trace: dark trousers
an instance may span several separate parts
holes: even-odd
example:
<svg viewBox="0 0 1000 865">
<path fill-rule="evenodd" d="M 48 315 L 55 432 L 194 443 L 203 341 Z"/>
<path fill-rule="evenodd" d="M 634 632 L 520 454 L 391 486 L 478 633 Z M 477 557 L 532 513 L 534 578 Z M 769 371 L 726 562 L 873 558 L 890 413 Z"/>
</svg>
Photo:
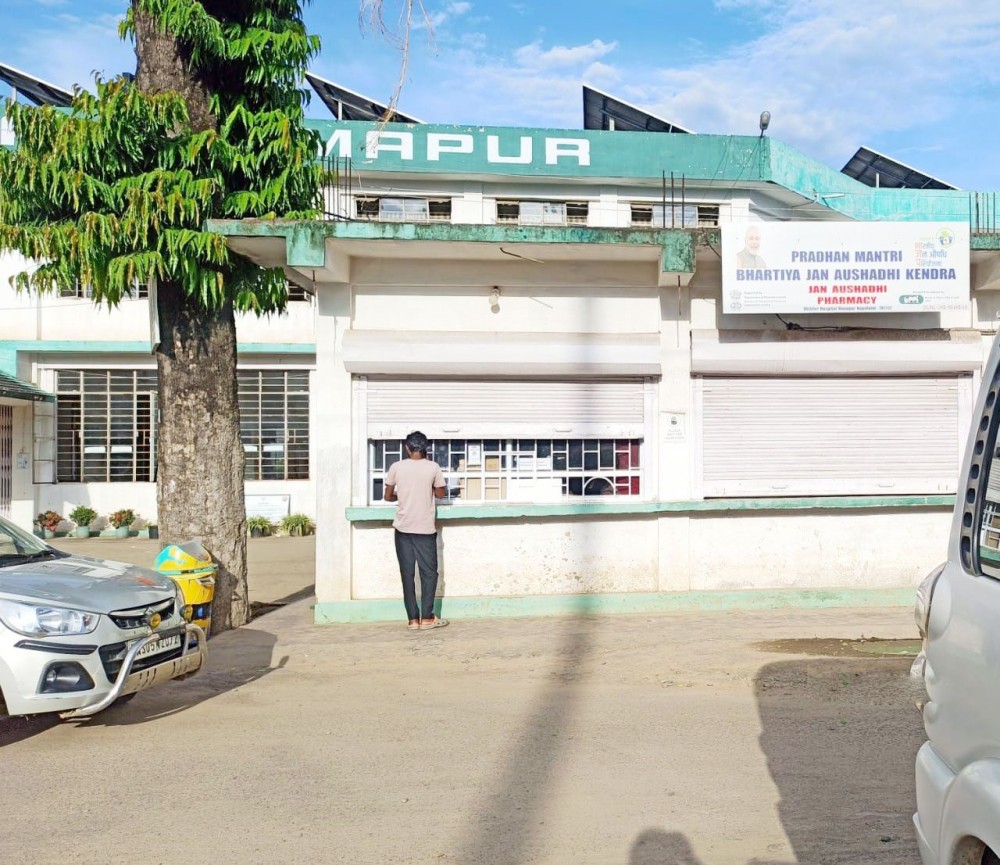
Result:
<svg viewBox="0 0 1000 865">
<path fill-rule="evenodd" d="M 420 619 L 428 620 L 434 618 L 434 604 L 438 578 L 437 534 L 420 534 L 404 533 L 397 530 L 395 534 L 395 548 L 400 569 L 403 589 L 404 603 L 409 620 Z M 415 593 L 415 567 L 419 569 L 421 585 L 421 600 L 419 610 Z"/>
</svg>

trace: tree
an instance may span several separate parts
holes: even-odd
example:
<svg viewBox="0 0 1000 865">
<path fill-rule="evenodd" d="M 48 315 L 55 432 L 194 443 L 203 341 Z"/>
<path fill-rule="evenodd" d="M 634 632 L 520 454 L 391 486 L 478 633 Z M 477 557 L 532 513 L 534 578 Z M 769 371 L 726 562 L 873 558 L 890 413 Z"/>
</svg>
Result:
<svg viewBox="0 0 1000 865">
<path fill-rule="evenodd" d="M 17 289 L 48 293 L 80 282 L 91 285 L 96 302 L 115 307 L 137 281 L 155 286 L 159 422 L 157 494 L 160 535 L 164 544 L 201 536 L 219 564 L 213 630 L 237 627 L 248 621 L 243 453 L 237 398 L 235 311 L 248 310 L 263 314 L 282 309 L 288 296 L 281 270 L 264 270 L 229 252 L 224 238 L 201 231 L 207 218 L 315 217 L 322 172 L 316 159 L 320 141 L 304 124 L 302 76 L 320 41 L 305 31 L 300 0 L 132 0 L 120 32 L 135 43 L 136 75 L 96 81 L 96 94 L 77 88 L 70 111 L 8 103 L 8 114 L 17 138 L 16 149 L 0 152 L 0 248 L 15 249 L 38 266 L 15 276 Z"/>
</svg>

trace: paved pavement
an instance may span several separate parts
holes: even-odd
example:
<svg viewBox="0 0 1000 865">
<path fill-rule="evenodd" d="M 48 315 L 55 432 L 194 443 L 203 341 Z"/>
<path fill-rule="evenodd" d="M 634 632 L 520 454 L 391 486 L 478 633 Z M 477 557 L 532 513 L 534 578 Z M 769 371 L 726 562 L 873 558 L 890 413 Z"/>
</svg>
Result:
<svg viewBox="0 0 1000 865">
<path fill-rule="evenodd" d="M 905 658 L 840 657 L 765 650 L 758 642 L 796 638 L 914 637 L 908 609 L 690 613 L 636 616 L 456 621 L 441 631 L 410 632 L 397 623 L 314 626 L 306 597 L 212 640 L 206 673 L 151 690 L 86 722 L 59 722 L 50 718 L 0 721 L 0 805 L 4 814 L 0 862 L 29 865 L 187 862 L 196 865 L 292 865 L 296 863 L 516 865 L 781 865 L 796 863 L 918 865 L 912 831 L 913 759 L 923 734 Z M 282 574 L 293 572 L 284 545 L 251 544 L 252 562 L 283 562 Z"/>
</svg>

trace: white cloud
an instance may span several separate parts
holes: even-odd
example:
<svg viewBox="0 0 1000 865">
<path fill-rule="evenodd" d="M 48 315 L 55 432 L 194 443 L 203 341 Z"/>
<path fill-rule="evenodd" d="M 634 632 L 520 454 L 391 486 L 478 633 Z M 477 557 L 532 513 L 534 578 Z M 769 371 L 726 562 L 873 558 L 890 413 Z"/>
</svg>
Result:
<svg viewBox="0 0 1000 865">
<path fill-rule="evenodd" d="M 590 63 L 614 51 L 619 43 L 615 42 L 607 43 L 599 39 L 594 39 L 589 43 L 570 47 L 558 45 L 543 51 L 540 40 L 519 48 L 515 53 L 515 58 L 522 66 L 530 66 L 542 69 L 573 66 Z"/>
<path fill-rule="evenodd" d="M 442 9 L 432 12 L 428 12 L 423 20 L 415 20 L 414 25 L 416 29 L 429 28 L 433 30 L 438 30 L 451 20 L 464 16 L 472 9 L 472 3 L 461 0 L 457 0 L 448 4 Z"/>
<path fill-rule="evenodd" d="M 53 84 L 68 89 L 77 84 L 92 89 L 94 71 L 107 78 L 126 71 L 132 72 L 135 68 L 135 55 L 130 45 L 119 38 L 117 29 L 120 18 L 114 15 L 99 15 L 86 19 L 62 13 L 54 21 L 54 26 L 44 29 L 27 30 L 23 38 L 11 42 L 9 56 L 14 65 Z"/>
<path fill-rule="evenodd" d="M 623 76 L 634 83 L 629 97 L 653 111 L 701 132 L 754 134 L 761 109 L 772 111 L 770 134 L 822 159 L 846 161 L 857 145 L 879 134 L 927 125 L 962 114 L 963 100 L 979 87 L 994 87 L 1000 77 L 995 61 L 1000 38 L 1000 6 L 965 0 L 944 4 L 923 0 L 868 0 L 862 17 L 852 5 L 835 0 L 719 0 L 717 6 L 755 8 L 769 29 L 765 36 L 735 47 L 718 59 L 685 69 L 667 68 Z"/>
</svg>

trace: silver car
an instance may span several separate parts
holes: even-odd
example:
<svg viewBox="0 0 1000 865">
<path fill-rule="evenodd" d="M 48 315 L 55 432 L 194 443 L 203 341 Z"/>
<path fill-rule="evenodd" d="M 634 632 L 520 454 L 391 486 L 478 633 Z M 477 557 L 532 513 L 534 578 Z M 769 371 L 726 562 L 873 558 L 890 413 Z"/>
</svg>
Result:
<svg viewBox="0 0 1000 865">
<path fill-rule="evenodd" d="M 177 584 L 165 575 L 132 565 L 73 555 L 53 548 L 0 517 L 0 716 L 56 712 L 68 718 L 92 715 L 124 697 L 154 685 L 194 673 L 202 667 L 206 656 L 206 634 L 189 620 L 191 613 Z"/>
</svg>

